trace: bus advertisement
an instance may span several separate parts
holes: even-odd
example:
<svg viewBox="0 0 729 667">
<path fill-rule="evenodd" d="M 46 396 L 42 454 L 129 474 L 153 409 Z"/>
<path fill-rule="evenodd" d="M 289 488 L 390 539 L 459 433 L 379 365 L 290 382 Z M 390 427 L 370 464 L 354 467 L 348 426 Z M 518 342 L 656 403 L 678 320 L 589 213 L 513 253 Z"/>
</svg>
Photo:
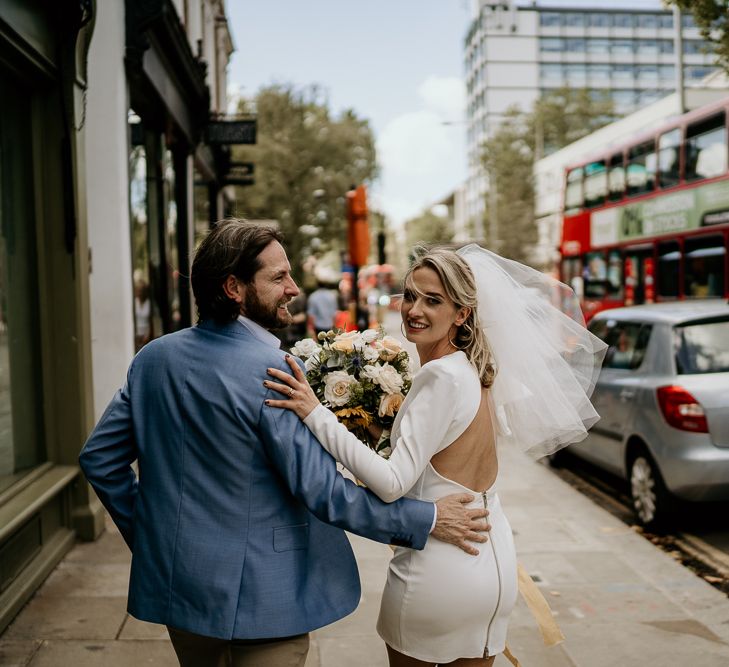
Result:
<svg viewBox="0 0 729 667">
<path fill-rule="evenodd" d="M 729 296 L 729 159 L 729 98 L 680 116 L 648 133 L 642 133 L 631 140 L 569 167 L 566 171 L 563 195 L 563 218 L 561 248 L 561 279 L 572 286 L 581 298 L 586 319 L 605 308 L 670 300 Z"/>
</svg>

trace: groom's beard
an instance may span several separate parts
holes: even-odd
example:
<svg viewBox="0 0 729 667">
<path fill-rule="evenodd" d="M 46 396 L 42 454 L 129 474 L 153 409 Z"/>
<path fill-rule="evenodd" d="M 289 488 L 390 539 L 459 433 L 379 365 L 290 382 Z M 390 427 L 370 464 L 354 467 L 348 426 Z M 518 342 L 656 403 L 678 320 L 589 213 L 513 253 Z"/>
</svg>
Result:
<svg viewBox="0 0 729 667">
<path fill-rule="evenodd" d="M 266 304 L 261 302 L 256 291 L 252 289 L 247 289 L 244 306 L 245 310 L 244 315 L 266 329 L 279 329 L 289 326 L 292 322 L 292 317 L 288 310 L 281 310 L 279 307 L 287 304 L 290 299 L 272 304 Z"/>
</svg>

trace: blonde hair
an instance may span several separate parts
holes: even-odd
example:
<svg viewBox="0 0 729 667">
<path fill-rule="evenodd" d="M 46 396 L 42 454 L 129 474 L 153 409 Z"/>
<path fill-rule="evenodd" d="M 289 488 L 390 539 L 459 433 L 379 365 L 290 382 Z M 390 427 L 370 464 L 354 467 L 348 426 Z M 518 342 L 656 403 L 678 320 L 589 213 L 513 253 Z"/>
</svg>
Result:
<svg viewBox="0 0 729 667">
<path fill-rule="evenodd" d="M 456 310 L 466 306 L 471 312 L 460 326 L 450 344 L 464 352 L 477 371 L 482 385 L 488 389 L 493 384 L 496 374 L 496 369 L 491 350 L 484 332 L 479 323 L 477 292 L 473 273 L 465 260 L 452 250 L 440 247 L 428 248 L 419 245 L 413 250 L 414 260 L 406 274 L 404 282 L 408 289 L 415 291 L 412 281 L 412 275 L 415 270 L 422 268 L 430 268 L 438 275 L 447 295 L 455 303 Z"/>
</svg>

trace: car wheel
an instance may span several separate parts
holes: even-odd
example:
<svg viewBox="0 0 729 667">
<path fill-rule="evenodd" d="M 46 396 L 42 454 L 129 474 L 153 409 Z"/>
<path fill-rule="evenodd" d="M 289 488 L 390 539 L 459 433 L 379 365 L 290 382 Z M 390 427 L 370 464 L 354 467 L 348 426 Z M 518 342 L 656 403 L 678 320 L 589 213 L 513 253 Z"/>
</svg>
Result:
<svg viewBox="0 0 729 667">
<path fill-rule="evenodd" d="M 656 529 L 664 527 L 668 514 L 673 503 L 670 494 L 667 490 L 655 463 L 647 453 L 641 452 L 631 462 L 629 480 L 633 507 L 641 524 L 647 528 Z"/>
</svg>

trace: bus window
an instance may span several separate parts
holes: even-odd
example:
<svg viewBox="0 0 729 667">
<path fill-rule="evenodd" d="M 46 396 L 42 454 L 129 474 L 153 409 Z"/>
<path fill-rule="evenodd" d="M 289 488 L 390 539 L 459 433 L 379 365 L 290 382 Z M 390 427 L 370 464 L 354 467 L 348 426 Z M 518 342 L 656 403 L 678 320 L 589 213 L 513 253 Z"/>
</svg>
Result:
<svg viewBox="0 0 729 667">
<path fill-rule="evenodd" d="M 623 164 L 623 154 L 616 154 L 611 157 L 609 161 L 609 174 L 608 178 L 609 186 L 609 192 L 608 196 L 610 201 L 617 201 L 623 198 L 625 190 L 625 170 Z"/>
<path fill-rule="evenodd" d="M 652 140 L 630 149 L 628 158 L 627 175 L 627 188 L 628 196 L 633 196 L 653 190 L 655 185 L 656 164 L 657 160 L 654 143 Z"/>
<path fill-rule="evenodd" d="M 571 170 L 567 175 L 567 181 L 565 195 L 565 212 L 571 212 L 573 213 L 582 208 L 583 204 L 583 168 L 577 168 Z"/>
<path fill-rule="evenodd" d="M 584 169 L 584 199 L 586 208 L 593 208 L 604 204 L 607 196 L 608 190 L 607 170 L 604 161 L 596 161 L 586 165 Z"/>
<path fill-rule="evenodd" d="M 681 130 L 677 128 L 659 136 L 658 144 L 659 152 L 658 157 L 659 183 L 661 187 L 665 188 L 677 185 L 679 181 L 679 155 L 681 139 Z"/>
<path fill-rule="evenodd" d="M 611 250 L 608 254 L 607 280 L 609 296 L 615 299 L 622 299 L 623 295 L 622 280 L 622 256 L 620 250 Z"/>
<path fill-rule="evenodd" d="M 686 239 L 685 244 L 684 291 L 686 298 L 722 297 L 723 293 L 726 250 L 722 234 Z"/>
<path fill-rule="evenodd" d="M 580 299 L 583 295 L 581 275 L 581 261 L 580 257 L 566 257 L 562 260 L 561 271 L 561 281 L 571 287 Z"/>
<path fill-rule="evenodd" d="M 723 112 L 712 117 L 688 126 L 686 141 L 686 180 L 693 180 L 712 177 L 720 175 L 727 171 L 727 155 L 728 151 L 725 124 L 725 115 Z"/>
<path fill-rule="evenodd" d="M 587 298 L 602 298 L 606 297 L 608 292 L 607 269 L 605 254 L 604 252 L 590 252 L 585 254 L 585 259 L 583 271 L 584 295 Z"/>
<path fill-rule="evenodd" d="M 658 263 L 657 288 L 658 296 L 662 298 L 677 298 L 679 295 L 679 272 L 681 255 L 678 241 L 666 241 L 658 244 Z"/>
<path fill-rule="evenodd" d="M 624 262 L 625 290 L 625 305 L 637 305 L 646 302 L 646 268 L 649 263 L 645 260 L 652 260 L 652 249 L 641 245 L 643 246 L 627 249 Z"/>
</svg>

